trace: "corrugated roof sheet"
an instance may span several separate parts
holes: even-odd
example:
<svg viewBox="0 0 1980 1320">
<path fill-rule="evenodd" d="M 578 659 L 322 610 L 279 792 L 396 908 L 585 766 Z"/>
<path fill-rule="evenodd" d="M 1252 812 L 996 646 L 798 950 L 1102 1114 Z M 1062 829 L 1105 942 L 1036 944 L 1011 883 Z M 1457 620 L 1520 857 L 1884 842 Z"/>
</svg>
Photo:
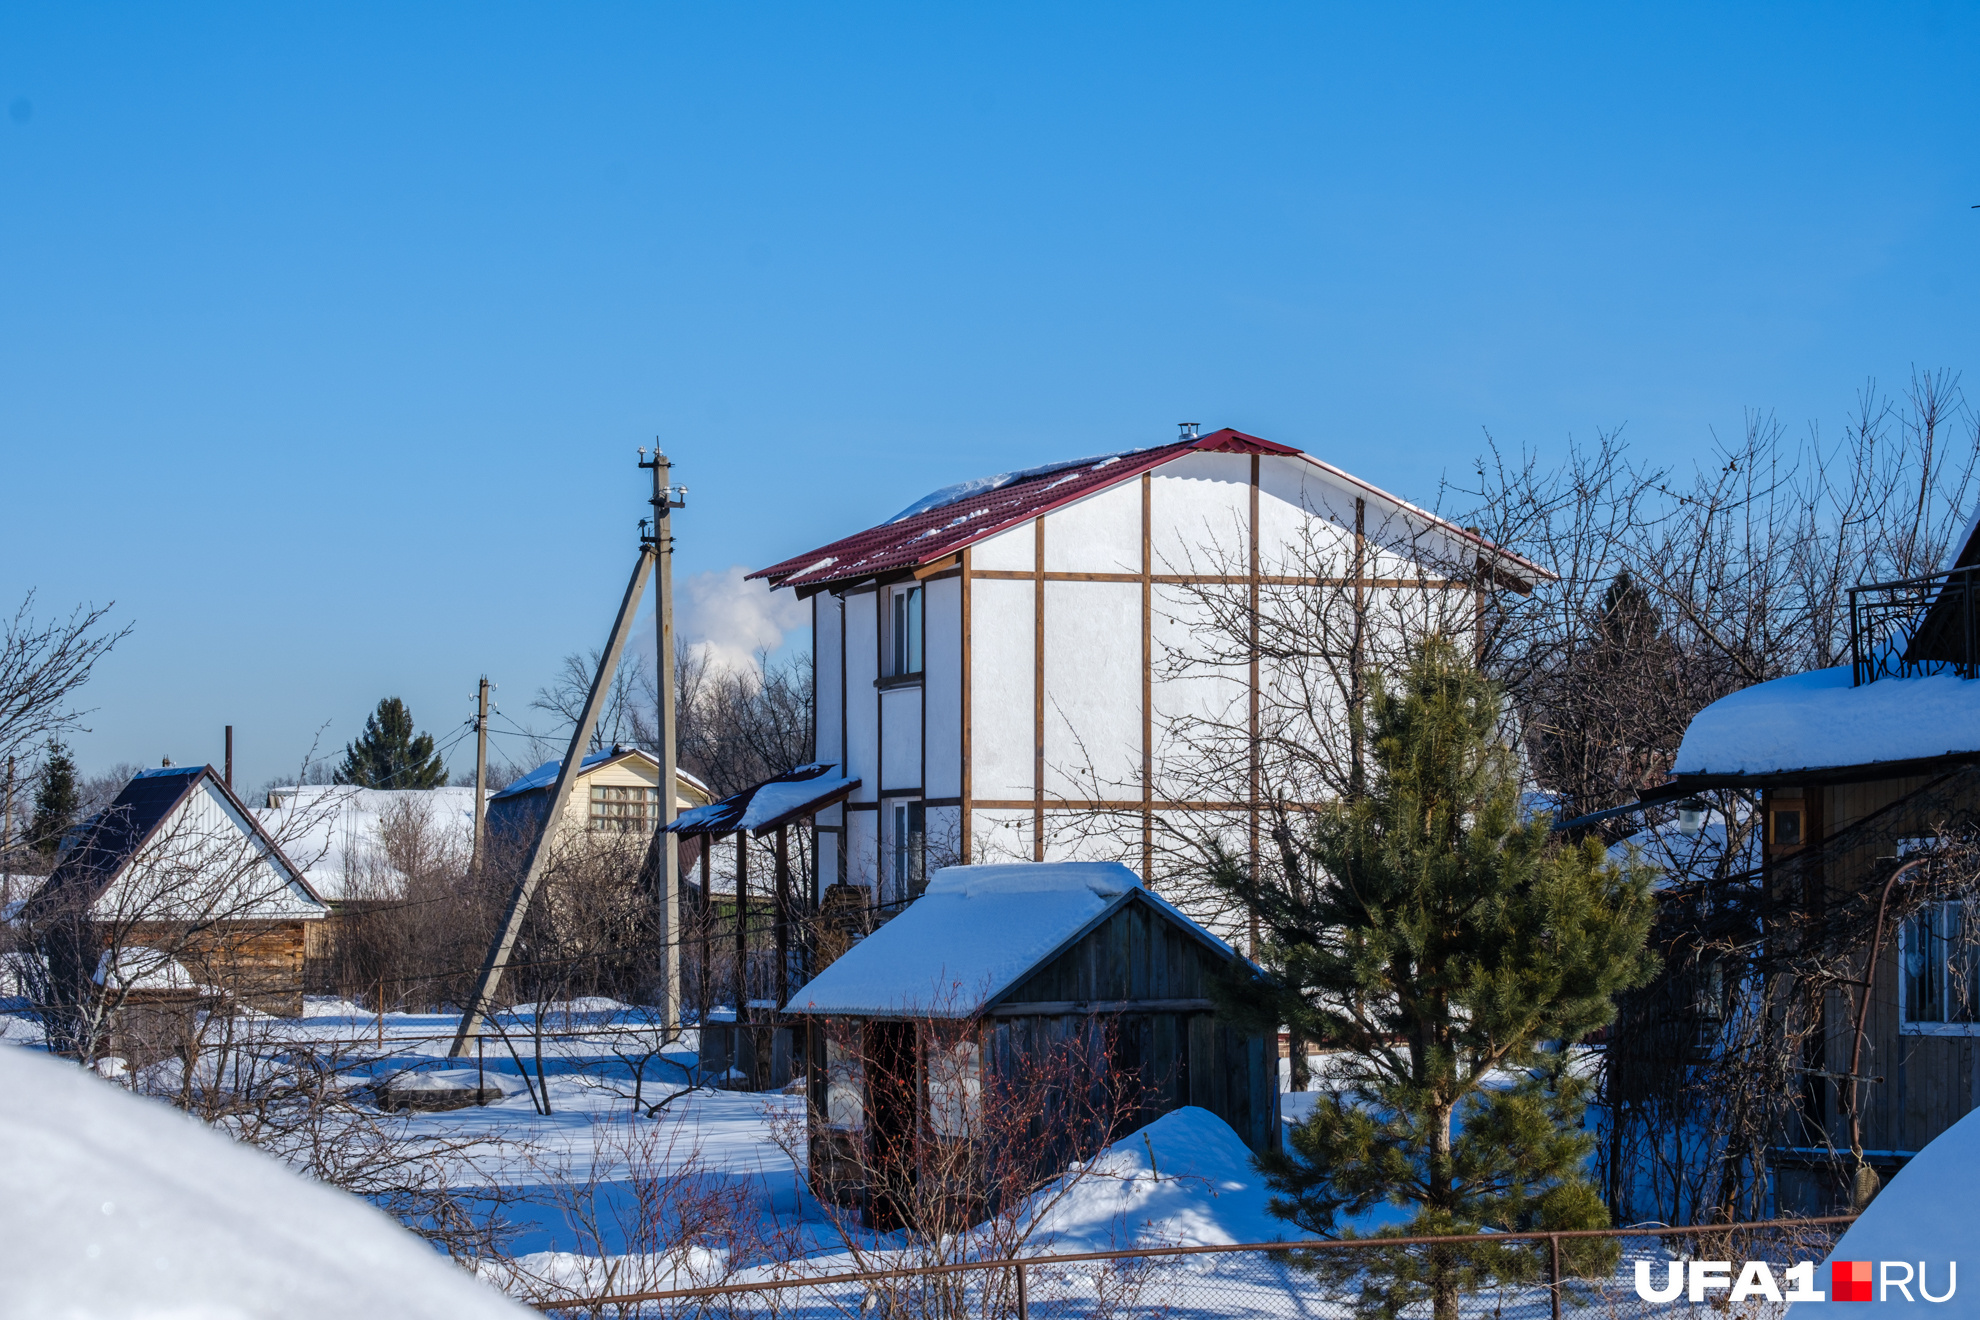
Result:
<svg viewBox="0 0 1980 1320">
<path fill-rule="evenodd" d="M 1454 536 L 1493 551 L 1492 561 L 1541 578 L 1554 577 L 1549 571 L 1431 513 L 1411 505 L 1297 449 L 1226 428 L 1195 439 L 1100 458 L 1080 466 L 1048 465 L 1012 475 L 1012 480 L 986 479 L 986 489 L 956 498 L 944 498 L 975 483 L 949 487 L 909 507 L 917 511 L 749 574 L 804 594 L 837 583 L 854 581 L 928 565 L 994 534 L 1196 451 L 1300 457 L 1338 478 L 1432 522 Z"/>
</svg>

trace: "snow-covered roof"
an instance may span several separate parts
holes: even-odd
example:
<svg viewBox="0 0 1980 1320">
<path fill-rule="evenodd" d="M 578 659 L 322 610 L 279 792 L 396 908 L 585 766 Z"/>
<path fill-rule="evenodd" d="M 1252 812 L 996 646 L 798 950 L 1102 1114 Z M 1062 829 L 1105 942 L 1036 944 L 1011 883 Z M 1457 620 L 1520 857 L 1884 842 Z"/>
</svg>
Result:
<svg viewBox="0 0 1980 1320">
<path fill-rule="evenodd" d="M 1057 463 L 967 481 L 935 491 L 883 523 L 749 574 L 750 579 L 767 578 L 775 588 L 791 587 L 803 594 L 835 584 L 932 564 L 983 539 L 1193 453 L 1234 453 L 1296 458 L 1459 542 L 1472 545 L 1498 576 L 1515 585 L 1553 578 L 1554 573 L 1427 510 L 1417 507 L 1296 448 L 1224 427 L 1208 434 L 1150 448 Z"/>
<path fill-rule="evenodd" d="M 30 909 L 80 896 L 102 913 L 105 904 L 146 919 L 183 919 L 191 903 L 204 919 L 318 919 L 327 913 L 321 898 L 261 822 L 209 765 L 152 769 L 133 776 L 110 805 L 90 819 L 87 829 L 60 852 L 54 872 L 30 900 Z"/>
<path fill-rule="evenodd" d="M 1098 470 L 1132 455 L 1147 452 L 1144 447 L 1124 451 L 1056 462 L 964 481 L 943 487 L 917 500 L 888 521 L 898 523 L 922 513 L 946 507 L 973 496 L 1014 484 L 1083 467 Z"/>
<path fill-rule="evenodd" d="M 383 830 L 386 815 L 395 810 L 424 812 L 435 843 L 465 854 L 472 845 L 474 788 L 444 787 L 429 789 L 371 789 L 340 785 L 324 786 L 285 786 L 270 790 L 271 805 L 253 812 L 302 870 L 317 893 L 333 901 L 344 899 L 353 877 L 399 876 L 386 855 Z"/>
<path fill-rule="evenodd" d="M 1116 909 L 1136 900 L 1149 902 L 1224 956 L 1236 957 L 1231 948 L 1143 886 L 1140 876 L 1115 862 L 1062 862 L 961 866 L 938 869 L 923 895 L 897 916 L 850 949 L 792 997 L 789 1011 L 835 1015 L 968 1017 L 986 1007 Z"/>
<path fill-rule="evenodd" d="M 1980 756 L 1980 681 L 1960 679 L 1949 674 L 1887 679 L 1852 687 L 1852 670 L 1846 666 L 1809 672 L 1756 685 L 1716 701 L 1692 718 L 1673 766 L 1676 775 L 1765 775 L 1915 761 L 1962 755 Z"/>
<path fill-rule="evenodd" d="M 528 1316 L 532 1313 L 480 1283 L 364 1200 L 300 1176 L 270 1157 L 227 1138 L 167 1104 L 138 1097 L 79 1068 L 18 1046 L 0 1045 L 0 1199 L 0 1241 L 6 1244 L 6 1314 L 29 1316 L 281 1316 L 297 1320 L 379 1316 L 465 1320 Z"/>
<path fill-rule="evenodd" d="M 760 830 L 808 814 L 847 795 L 861 780 L 829 774 L 836 767 L 830 763 L 809 763 L 721 800 L 680 814 L 669 828 L 673 833 L 686 835 L 719 834 Z"/>
<path fill-rule="evenodd" d="M 555 758 L 537 766 L 492 796 L 490 800 L 504 799 L 531 792 L 552 788 L 562 764 L 562 758 Z M 588 770 L 617 759 L 639 758 L 657 771 L 659 763 L 655 756 L 641 748 L 615 743 L 611 748 L 590 753 L 580 760 L 580 772 Z M 692 787 L 705 797 L 712 792 L 697 776 L 677 767 L 676 774 L 678 780 Z"/>
</svg>

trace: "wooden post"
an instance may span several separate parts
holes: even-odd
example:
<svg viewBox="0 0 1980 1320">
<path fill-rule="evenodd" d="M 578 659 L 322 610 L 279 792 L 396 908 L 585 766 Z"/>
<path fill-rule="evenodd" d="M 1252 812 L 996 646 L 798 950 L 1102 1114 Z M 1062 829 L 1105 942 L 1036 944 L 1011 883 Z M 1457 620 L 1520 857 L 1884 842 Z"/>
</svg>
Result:
<svg viewBox="0 0 1980 1320">
<path fill-rule="evenodd" d="M 652 546 L 642 545 L 605 650 L 560 768 L 542 828 L 531 848 L 523 874 L 515 887 L 449 1051 L 450 1059 L 463 1056 L 467 1041 L 475 1036 L 495 995 L 513 947 L 519 937 L 528 906 L 550 855 L 583 757 L 595 729 L 653 564 Z"/>
<path fill-rule="evenodd" d="M 224 774 L 224 783 L 230 790 L 233 786 L 233 726 L 227 725 L 225 729 Z"/>
<path fill-rule="evenodd" d="M 787 826 L 778 826 L 776 838 L 776 854 L 775 937 L 777 962 L 775 978 L 777 1013 L 781 1014 L 789 995 L 788 975 L 790 896 L 790 874 Z"/>
<path fill-rule="evenodd" d="M 740 831 L 733 836 L 736 841 L 735 890 L 736 913 L 736 950 L 734 1055 L 739 1055 L 742 1047 L 744 1025 L 748 1020 L 747 931 L 747 833 Z M 755 1081 L 754 1057 L 749 1075 L 753 1086 Z"/>
<path fill-rule="evenodd" d="M 483 860 L 485 821 L 485 798 L 489 696 L 490 685 L 485 675 L 479 679 L 478 698 L 478 710 L 476 722 L 477 737 L 470 872 L 475 874 L 479 873 Z"/>
<path fill-rule="evenodd" d="M 700 858 L 701 906 L 699 925 L 700 964 L 699 969 L 699 1025 L 705 1032 L 712 1003 L 712 972 L 710 959 L 712 954 L 712 915 L 711 860 L 713 837 L 704 835 L 701 840 Z"/>
</svg>

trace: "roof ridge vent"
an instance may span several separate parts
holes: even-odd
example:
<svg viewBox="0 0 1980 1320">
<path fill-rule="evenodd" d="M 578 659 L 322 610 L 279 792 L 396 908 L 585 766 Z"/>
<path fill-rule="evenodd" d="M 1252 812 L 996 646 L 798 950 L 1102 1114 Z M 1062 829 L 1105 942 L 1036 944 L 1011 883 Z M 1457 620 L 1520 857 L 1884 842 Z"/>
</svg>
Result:
<svg viewBox="0 0 1980 1320">
<path fill-rule="evenodd" d="M 1199 438 L 1199 430 L 1200 424 L 1196 422 L 1179 422 L 1179 441 L 1193 441 Z"/>
</svg>

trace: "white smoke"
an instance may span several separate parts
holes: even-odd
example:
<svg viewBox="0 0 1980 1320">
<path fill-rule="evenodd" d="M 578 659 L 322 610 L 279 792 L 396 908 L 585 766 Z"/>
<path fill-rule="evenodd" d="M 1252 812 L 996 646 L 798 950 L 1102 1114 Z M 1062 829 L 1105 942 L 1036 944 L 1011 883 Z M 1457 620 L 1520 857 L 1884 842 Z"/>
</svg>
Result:
<svg viewBox="0 0 1980 1320">
<path fill-rule="evenodd" d="M 735 669 L 756 667 L 760 653 L 773 652 L 783 645 L 787 634 L 809 623 L 811 611 L 808 603 L 797 599 L 794 592 L 772 592 L 765 581 L 745 581 L 749 568 L 738 564 L 725 570 L 697 574 L 685 580 L 677 597 L 676 630 L 712 664 Z"/>
</svg>

